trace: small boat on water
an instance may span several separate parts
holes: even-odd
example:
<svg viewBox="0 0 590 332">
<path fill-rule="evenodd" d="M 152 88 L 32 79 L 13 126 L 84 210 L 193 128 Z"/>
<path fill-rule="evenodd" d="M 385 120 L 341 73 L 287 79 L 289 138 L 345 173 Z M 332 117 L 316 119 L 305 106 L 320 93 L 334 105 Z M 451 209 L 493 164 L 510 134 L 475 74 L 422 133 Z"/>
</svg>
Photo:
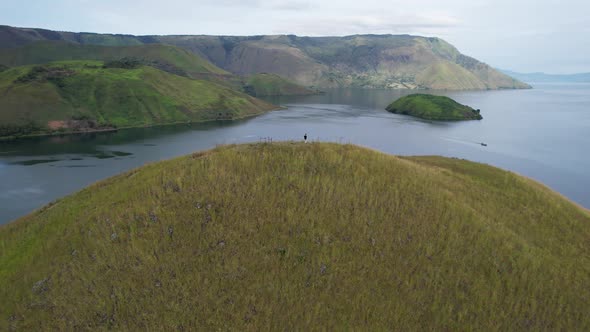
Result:
<svg viewBox="0 0 590 332">
<path fill-rule="evenodd" d="M 487 147 L 487 144 L 482 142 L 482 143 L 479 144 L 482 146 Z"/>
</svg>

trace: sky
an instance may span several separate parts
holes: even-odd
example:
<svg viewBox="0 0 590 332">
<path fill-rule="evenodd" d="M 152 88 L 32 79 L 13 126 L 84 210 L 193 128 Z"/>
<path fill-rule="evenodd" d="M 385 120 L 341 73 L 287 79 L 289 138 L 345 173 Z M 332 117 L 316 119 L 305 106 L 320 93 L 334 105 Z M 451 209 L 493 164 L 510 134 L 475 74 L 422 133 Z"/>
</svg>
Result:
<svg viewBox="0 0 590 332">
<path fill-rule="evenodd" d="M 364 0 L 360 1 L 342 0 L 240 0 L 141 0 L 0 0 L 0 24 L 21 27 L 33 27 L 64 31 L 132 34 L 141 35 L 189 34 L 232 35 L 291 34 L 303 36 L 339 36 L 355 34 L 410 34 L 442 38 L 454 45 L 464 54 L 472 56 L 497 68 L 526 72 L 568 73 L 590 72 L 590 0 Z"/>
</svg>

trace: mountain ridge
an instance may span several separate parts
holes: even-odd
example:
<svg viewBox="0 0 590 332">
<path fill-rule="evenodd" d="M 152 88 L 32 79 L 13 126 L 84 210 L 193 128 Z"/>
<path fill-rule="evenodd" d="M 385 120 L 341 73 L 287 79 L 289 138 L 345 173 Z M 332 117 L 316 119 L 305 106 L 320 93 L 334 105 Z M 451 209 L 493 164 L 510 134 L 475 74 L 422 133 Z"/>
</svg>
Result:
<svg viewBox="0 0 590 332">
<path fill-rule="evenodd" d="M 345 87 L 412 89 L 472 90 L 530 88 L 527 84 L 518 81 L 471 57 L 461 54 L 455 47 L 441 39 L 407 35 L 354 35 L 342 37 L 300 37 L 293 35 L 226 36 L 188 35 L 159 35 L 143 36 L 62 32 L 40 29 L 0 26 L 0 48 L 10 48 L 41 40 L 66 40 L 74 43 L 119 46 L 161 43 L 181 47 L 201 56 L 224 70 L 243 76 L 266 72 L 278 75 L 305 86 L 322 88 Z"/>
<path fill-rule="evenodd" d="M 120 60 L 124 58 L 134 58 L 148 63 L 154 67 L 182 76 L 194 78 L 204 75 L 232 75 L 228 72 L 217 67 L 208 61 L 184 49 L 172 45 L 156 44 L 148 44 L 124 46 L 110 46 L 87 44 L 78 44 L 63 40 L 46 40 L 37 41 L 24 45 L 7 49 L 3 49 L 0 53 L 0 64 L 12 67 L 27 65 L 41 64 L 58 61 L 85 60 L 107 61 Z"/>
<path fill-rule="evenodd" d="M 549 83 L 553 82 L 560 83 L 558 82 L 569 83 L 590 83 L 590 72 L 583 73 L 565 74 L 551 74 L 543 72 L 538 72 L 524 73 L 507 70 L 499 69 L 502 72 L 506 74 L 516 78 L 524 82 L 533 83 L 541 83 L 545 82 Z"/>
</svg>

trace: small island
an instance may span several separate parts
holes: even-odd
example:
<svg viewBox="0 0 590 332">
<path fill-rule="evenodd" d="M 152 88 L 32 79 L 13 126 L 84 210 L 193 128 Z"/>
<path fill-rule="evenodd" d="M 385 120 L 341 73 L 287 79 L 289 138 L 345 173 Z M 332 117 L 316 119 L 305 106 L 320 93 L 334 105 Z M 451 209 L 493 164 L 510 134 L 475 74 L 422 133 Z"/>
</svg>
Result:
<svg viewBox="0 0 590 332">
<path fill-rule="evenodd" d="M 480 109 L 476 110 L 468 106 L 458 103 L 449 97 L 424 94 L 412 94 L 399 99 L 387 106 L 386 110 L 393 113 L 408 115 L 428 120 L 449 121 L 474 120 L 480 120 L 483 118 L 480 113 Z"/>
</svg>

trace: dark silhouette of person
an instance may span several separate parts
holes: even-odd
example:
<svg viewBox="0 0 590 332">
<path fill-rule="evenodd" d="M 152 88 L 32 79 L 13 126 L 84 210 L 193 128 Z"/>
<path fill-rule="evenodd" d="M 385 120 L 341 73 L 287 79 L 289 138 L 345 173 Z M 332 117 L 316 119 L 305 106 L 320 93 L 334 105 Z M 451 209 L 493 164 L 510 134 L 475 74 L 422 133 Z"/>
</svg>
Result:
<svg viewBox="0 0 590 332">
<path fill-rule="evenodd" d="M 307 133 L 305 133 L 304 136 L 304 142 L 307 142 Z"/>
</svg>

